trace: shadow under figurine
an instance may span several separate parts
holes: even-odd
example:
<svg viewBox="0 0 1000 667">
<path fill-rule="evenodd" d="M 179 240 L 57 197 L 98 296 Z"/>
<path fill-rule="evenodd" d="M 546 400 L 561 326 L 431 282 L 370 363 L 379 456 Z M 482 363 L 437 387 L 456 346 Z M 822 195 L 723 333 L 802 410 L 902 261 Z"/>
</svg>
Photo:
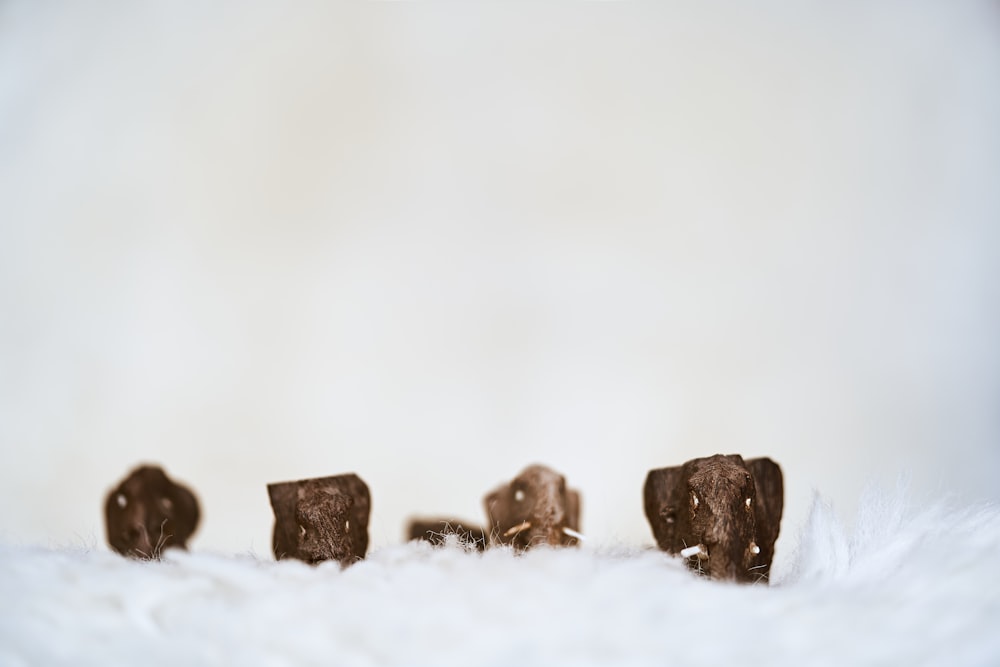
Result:
<svg viewBox="0 0 1000 667">
<path fill-rule="evenodd" d="M 435 546 L 444 546 L 449 535 L 454 535 L 460 544 L 467 548 L 484 551 L 487 543 L 485 531 L 480 527 L 468 522 L 455 519 L 410 519 L 407 529 L 407 540 L 413 540 L 418 539 L 426 541 Z"/>
<path fill-rule="evenodd" d="M 745 460 L 739 455 L 715 456 L 690 460 L 681 466 L 650 470 L 644 488 L 645 513 L 660 549 L 684 557 L 691 568 L 712 578 L 748 582 L 767 581 L 772 561 L 783 508 L 783 479 L 780 467 L 768 457 Z"/>
<path fill-rule="evenodd" d="M 187 549 L 186 544 L 197 528 L 201 516 L 196 496 L 186 487 L 170 479 L 160 466 L 143 465 L 136 468 L 107 495 L 104 506 L 107 540 L 112 549 L 120 554 L 137 559 L 159 559 L 164 549 L 172 547 Z"/>
<path fill-rule="evenodd" d="M 328 560 L 335 560 L 346 566 L 364 558 L 368 547 L 368 524 L 371 504 L 369 490 L 364 481 L 354 473 L 335 476 L 269 484 L 268 491 L 275 518 L 272 546 L 276 559 L 293 558 L 312 564 Z"/>
<path fill-rule="evenodd" d="M 580 519 L 580 494 L 572 489 L 567 489 L 565 479 L 562 475 L 543 465 L 530 465 L 510 482 L 499 486 L 483 499 L 489 523 L 491 540 L 494 544 L 511 545 L 519 549 L 525 549 L 541 544 L 556 546 L 574 546 L 584 537 L 579 533 Z"/>
</svg>

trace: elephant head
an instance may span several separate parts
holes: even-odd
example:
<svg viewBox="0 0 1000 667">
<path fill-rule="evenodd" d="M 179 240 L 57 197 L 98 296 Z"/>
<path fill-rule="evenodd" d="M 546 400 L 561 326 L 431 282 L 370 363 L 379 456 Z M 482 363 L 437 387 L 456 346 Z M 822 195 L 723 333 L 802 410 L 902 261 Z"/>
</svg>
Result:
<svg viewBox="0 0 1000 667">
<path fill-rule="evenodd" d="M 368 545 L 368 522 L 370 511 L 370 494 L 367 486 L 355 473 L 336 476 L 269 484 L 268 491 L 275 518 L 272 545 L 276 559 L 293 558 L 314 564 L 327 560 L 335 560 L 346 566 L 365 557 Z"/>
<path fill-rule="evenodd" d="M 659 547 L 669 553 L 683 555 L 690 567 L 713 578 L 746 582 L 767 581 L 783 508 L 783 479 L 780 467 L 768 458 L 744 460 L 740 455 L 717 455 L 689 461 L 681 466 L 650 470 L 644 488 L 645 513 Z"/>
<path fill-rule="evenodd" d="M 539 544 L 558 546 L 576 545 L 581 537 L 579 533 L 580 497 L 578 491 L 567 489 L 564 477 L 551 469 L 541 465 L 533 465 L 528 467 L 510 482 L 500 486 L 485 497 L 484 502 L 490 526 L 491 539 L 494 543 L 511 545 L 523 550 Z"/>
<path fill-rule="evenodd" d="M 186 549 L 186 542 L 196 530 L 200 516 L 199 506 L 195 495 L 186 487 L 171 480 L 159 466 L 143 465 L 136 468 L 107 495 L 104 506 L 107 540 L 113 550 L 125 556 L 140 559 L 159 559 L 164 548 L 175 547 Z"/>
</svg>

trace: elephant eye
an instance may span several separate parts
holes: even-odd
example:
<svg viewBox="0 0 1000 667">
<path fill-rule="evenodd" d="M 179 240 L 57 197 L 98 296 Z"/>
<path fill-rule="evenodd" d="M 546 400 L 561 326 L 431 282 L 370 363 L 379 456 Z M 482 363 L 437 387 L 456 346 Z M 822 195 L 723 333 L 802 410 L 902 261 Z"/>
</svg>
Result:
<svg viewBox="0 0 1000 667">
<path fill-rule="evenodd" d="M 524 501 L 525 496 L 525 492 L 521 489 L 517 489 L 516 491 L 515 489 L 514 497 L 515 501 L 520 502 Z"/>
<path fill-rule="evenodd" d="M 119 508 L 125 508 L 128 504 L 128 498 L 122 493 L 118 493 L 115 499 L 116 503 Z"/>
<path fill-rule="evenodd" d="M 172 510 L 173 506 L 172 500 L 166 497 L 160 499 L 161 508 L 168 512 Z"/>
<path fill-rule="evenodd" d="M 664 520 L 667 524 L 671 524 L 675 523 L 676 517 L 675 511 L 672 507 L 662 508 L 661 513 L 660 513 Z"/>
</svg>

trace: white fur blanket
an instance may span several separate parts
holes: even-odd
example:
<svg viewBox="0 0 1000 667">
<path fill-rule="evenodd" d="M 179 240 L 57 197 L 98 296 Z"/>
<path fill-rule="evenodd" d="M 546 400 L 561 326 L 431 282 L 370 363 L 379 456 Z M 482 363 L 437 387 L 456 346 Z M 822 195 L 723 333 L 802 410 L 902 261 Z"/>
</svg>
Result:
<svg viewBox="0 0 1000 667">
<path fill-rule="evenodd" d="M 131 562 L 103 550 L 52 550 L 19 546 L 0 548 L 0 664 L 5 665 L 554 665 L 897 664 L 1000 665 L 1000 580 L 996 573 L 1000 548 L 1000 509 L 991 506 L 959 509 L 907 507 L 903 499 L 870 496 L 863 500 L 853 537 L 848 537 L 827 505 L 818 500 L 801 532 L 791 567 L 777 573 L 771 586 L 740 586 L 699 579 L 674 558 L 654 550 L 606 546 L 564 550 L 538 549 L 518 557 L 503 548 L 479 554 L 415 543 L 376 549 L 365 561 L 344 570 L 331 563 L 315 567 L 255 557 L 170 552 L 164 562 Z"/>
</svg>

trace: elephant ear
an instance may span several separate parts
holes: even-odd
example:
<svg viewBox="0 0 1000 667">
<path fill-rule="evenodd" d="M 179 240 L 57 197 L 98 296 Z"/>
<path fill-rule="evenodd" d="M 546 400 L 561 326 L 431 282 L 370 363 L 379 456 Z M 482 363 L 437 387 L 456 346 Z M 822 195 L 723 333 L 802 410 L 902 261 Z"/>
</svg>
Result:
<svg viewBox="0 0 1000 667">
<path fill-rule="evenodd" d="M 570 529 L 580 532 L 581 495 L 576 489 L 567 489 L 566 494 L 566 524 Z"/>
<path fill-rule="evenodd" d="M 677 488 L 682 481 L 682 467 L 677 467 L 649 470 L 644 487 L 644 502 L 645 514 L 660 549 L 674 553 L 680 550 L 677 532 L 678 526 L 677 508 L 674 502 Z"/>
<path fill-rule="evenodd" d="M 515 524 L 510 519 L 511 508 L 508 498 L 510 485 L 502 484 L 484 497 L 484 505 L 489 524 L 490 539 L 503 543 L 503 533 Z"/>
<path fill-rule="evenodd" d="M 288 557 L 294 557 L 297 553 L 297 542 L 298 532 L 296 527 L 295 510 L 298 493 L 298 484 L 295 482 L 272 483 L 267 485 L 270 502 L 275 519 L 272 538 L 272 548 L 275 558 L 279 560 Z"/>
<path fill-rule="evenodd" d="M 337 476 L 325 478 L 321 480 L 331 493 L 341 493 L 350 497 L 353 502 L 351 509 L 351 533 L 355 549 L 356 555 L 363 558 L 367 552 L 369 538 L 368 531 L 368 526 L 371 504 L 370 492 L 366 483 L 356 474 L 351 473 Z"/>
<path fill-rule="evenodd" d="M 756 489 L 755 519 L 757 532 L 757 543 L 761 550 L 759 562 L 770 566 L 773 556 L 774 544 L 778 536 L 783 509 L 783 476 L 780 466 L 769 458 L 755 458 L 745 462 L 753 478 Z"/>
<path fill-rule="evenodd" d="M 199 523 L 200 513 L 198 502 L 196 497 L 191 490 L 184 486 L 176 483 L 171 483 L 167 494 L 171 501 L 173 508 L 173 519 L 175 534 L 176 545 L 186 549 L 186 542 L 195 532 Z"/>
</svg>

